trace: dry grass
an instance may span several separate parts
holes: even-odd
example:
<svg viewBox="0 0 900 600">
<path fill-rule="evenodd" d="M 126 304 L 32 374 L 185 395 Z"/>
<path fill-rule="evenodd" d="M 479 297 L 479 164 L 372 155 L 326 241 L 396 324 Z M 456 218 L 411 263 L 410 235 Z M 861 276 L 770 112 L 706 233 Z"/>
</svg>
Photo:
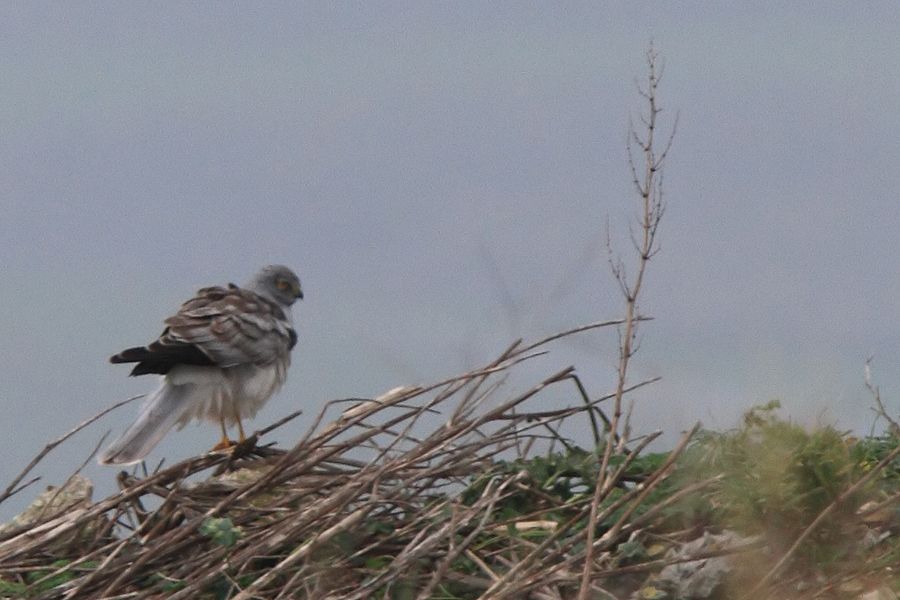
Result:
<svg viewBox="0 0 900 600">
<path fill-rule="evenodd" d="M 526 470 L 509 467 L 571 444 L 556 431 L 571 418 L 592 430 L 600 448 L 606 417 L 599 406 L 611 396 L 588 398 L 571 367 L 552 374 L 522 393 L 505 398 L 500 383 L 510 368 L 539 354 L 549 341 L 588 329 L 620 325 L 617 320 L 572 330 L 531 345 L 515 344 L 488 366 L 425 388 L 401 388 L 373 400 L 354 400 L 334 421 L 326 422 L 327 406 L 309 433 L 287 452 L 254 445 L 273 428 L 267 428 L 233 453 L 202 455 L 142 477 L 120 474 L 120 491 L 98 502 L 58 507 L 24 530 L 7 532 L 0 541 L 0 575 L 9 586 L 19 583 L 32 596 L 51 598 L 202 598 L 368 598 L 372 597 L 463 598 L 563 597 L 578 583 L 585 553 L 585 528 L 598 472 L 597 455 L 588 455 L 584 473 L 566 475 L 570 489 L 584 489 L 565 498 L 548 491 Z M 629 467 L 655 435 L 634 441 L 633 449 L 622 439 L 621 461 L 610 461 L 598 521 L 616 519 L 592 544 L 598 577 L 617 568 L 608 551 L 638 528 L 635 510 L 669 473 L 684 443 L 654 472 L 636 484 L 626 480 Z M 564 409 L 542 410 L 541 396 L 548 388 L 562 386 L 571 400 Z M 440 412 L 445 421 L 428 429 L 423 415 Z M 510 512 L 512 501 L 530 506 L 527 513 Z"/>
<path fill-rule="evenodd" d="M 736 476 L 721 466 L 693 479 L 671 478 L 672 472 L 691 473 L 679 460 L 705 451 L 708 442 L 690 442 L 697 428 L 685 434 L 673 452 L 644 455 L 655 434 L 615 442 L 612 457 L 604 462 L 610 421 L 600 407 L 616 395 L 589 397 L 571 367 L 553 373 L 520 394 L 511 394 L 501 383 L 518 364 L 544 352 L 549 341 L 589 329 L 619 325 L 610 321 L 572 330 L 531 345 L 517 343 L 485 367 L 425 388 L 399 388 L 373 400 L 336 401 L 324 409 L 308 433 L 288 451 L 255 444 L 295 414 L 261 431 L 233 452 L 205 454 L 143 476 L 120 473 L 120 491 L 96 502 L 59 492 L 45 503 L 44 514 L 21 529 L 0 533 L 0 596 L 36 598 L 266 598 L 568 599 L 587 592 L 589 598 L 628 598 L 638 590 L 654 590 L 648 578 L 670 564 L 743 552 L 757 575 L 737 574 L 752 597 L 770 597 L 765 588 L 781 590 L 778 597 L 841 597 L 826 592 L 854 576 L 840 569 L 815 592 L 785 596 L 785 581 L 797 584 L 798 570 L 779 577 L 798 550 L 844 502 L 896 461 L 900 446 L 886 446 L 860 477 L 846 474 L 833 502 L 818 505 L 785 546 L 777 547 L 758 539 L 687 556 L 661 552 L 697 537 L 712 521 L 686 526 L 687 519 L 672 520 L 673 509 L 704 497 L 724 499 Z M 566 422 L 592 432 L 594 449 L 582 451 L 558 432 Z M 896 544 L 881 547 L 881 572 L 869 560 L 864 577 L 889 571 Z M 886 488 L 866 497 L 887 498 L 871 510 L 896 507 L 897 495 L 885 495 Z M 544 395 L 552 388 L 554 398 L 568 398 L 562 408 L 548 410 Z M 650 382 L 625 387 L 625 394 Z M 854 513 L 841 508 L 842 520 Z"/>
</svg>

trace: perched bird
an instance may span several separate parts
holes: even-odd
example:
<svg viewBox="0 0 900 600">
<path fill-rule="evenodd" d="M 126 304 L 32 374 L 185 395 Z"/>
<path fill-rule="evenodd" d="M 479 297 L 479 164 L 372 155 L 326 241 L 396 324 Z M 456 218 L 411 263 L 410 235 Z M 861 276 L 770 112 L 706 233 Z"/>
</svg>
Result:
<svg viewBox="0 0 900 600">
<path fill-rule="evenodd" d="M 130 375 L 159 374 L 163 376 L 160 386 L 145 398 L 136 421 L 98 457 L 101 464 L 131 464 L 142 460 L 174 425 L 181 427 L 193 419 L 206 419 L 220 422 L 223 437 L 213 450 L 230 447 L 226 425 L 237 425 L 241 441 L 246 439 L 241 420 L 252 417 L 284 382 L 290 361 L 290 353 L 297 340 L 291 313 L 292 304 L 303 297 L 299 279 L 289 268 L 281 265 L 263 267 L 245 286 L 209 287 L 200 289 L 194 298 L 184 303 L 175 315 L 165 320 L 166 328 L 158 339 L 148 345 L 126 349 L 110 358 L 111 363 L 136 363 Z"/>
</svg>

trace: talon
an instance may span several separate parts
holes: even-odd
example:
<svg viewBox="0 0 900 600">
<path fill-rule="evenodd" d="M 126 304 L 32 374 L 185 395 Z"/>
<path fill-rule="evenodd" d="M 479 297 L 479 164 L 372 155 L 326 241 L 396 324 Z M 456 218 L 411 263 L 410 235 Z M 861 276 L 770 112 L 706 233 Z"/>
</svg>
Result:
<svg viewBox="0 0 900 600">
<path fill-rule="evenodd" d="M 209 451 L 213 452 L 225 450 L 233 447 L 237 445 L 236 443 L 225 436 Z"/>
<path fill-rule="evenodd" d="M 224 418 L 220 417 L 219 423 L 221 428 L 222 436 L 221 440 L 211 449 L 211 452 L 220 451 L 228 449 L 236 445 L 235 442 L 231 441 L 228 437 L 225 423 Z"/>
</svg>

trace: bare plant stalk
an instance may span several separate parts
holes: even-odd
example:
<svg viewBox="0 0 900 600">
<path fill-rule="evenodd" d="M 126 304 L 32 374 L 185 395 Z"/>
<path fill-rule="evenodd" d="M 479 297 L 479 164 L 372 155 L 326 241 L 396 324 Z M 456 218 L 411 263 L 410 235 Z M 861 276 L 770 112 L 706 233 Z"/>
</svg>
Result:
<svg viewBox="0 0 900 600">
<path fill-rule="evenodd" d="M 640 199 L 640 238 L 631 237 L 638 256 L 636 273 L 633 279 L 628 278 L 622 260 L 612 258 L 611 244 L 607 233 L 611 269 L 625 299 L 625 318 L 620 330 L 617 381 L 613 412 L 591 505 L 589 525 L 586 529 L 586 553 L 578 600 L 587 600 L 591 591 L 591 571 L 593 567 L 594 526 L 601 501 L 615 484 L 615 478 L 609 475 L 608 470 L 611 457 L 625 445 L 625 436 L 619 436 L 620 422 L 630 360 L 637 348 L 635 343 L 640 316 L 638 303 L 648 262 L 659 251 L 656 235 L 664 210 L 661 170 L 675 135 L 677 119 L 662 151 L 656 148 L 658 117 L 662 110 L 657 102 L 657 90 L 662 74 L 659 56 L 651 45 L 646 55 L 648 71 L 646 87 L 637 86 L 639 93 L 646 103 L 648 113 L 638 115 L 645 128 L 643 136 L 630 124 L 626 146 L 633 185 Z M 642 156 L 642 175 L 634 159 L 635 147 Z"/>
<path fill-rule="evenodd" d="M 0 504 L 22 488 L 16 488 L 23 478 L 54 449 L 61 444 L 80 431 L 101 418 L 110 412 L 143 396 L 144 395 L 138 395 L 116 403 L 84 421 L 74 428 L 62 436 L 46 444 L 45 446 L 7 487 L 0 495 Z M 28 483 L 36 482 L 40 478 L 35 478 Z"/>
<path fill-rule="evenodd" d="M 872 396 L 876 404 L 874 409 L 877 415 L 885 419 L 889 425 L 892 434 L 896 436 L 900 436 L 900 423 L 889 415 L 880 395 L 880 387 L 873 383 L 871 364 L 874 357 L 869 357 L 865 363 L 865 383 L 866 387 Z"/>
</svg>

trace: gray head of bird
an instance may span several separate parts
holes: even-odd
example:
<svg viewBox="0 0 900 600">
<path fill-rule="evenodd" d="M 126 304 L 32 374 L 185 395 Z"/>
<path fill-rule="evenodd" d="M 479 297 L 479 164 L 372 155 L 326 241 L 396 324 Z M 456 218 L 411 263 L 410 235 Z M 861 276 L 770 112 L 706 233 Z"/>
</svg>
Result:
<svg viewBox="0 0 900 600">
<path fill-rule="evenodd" d="M 283 265 L 270 265 L 261 269 L 250 281 L 245 287 L 257 293 L 268 297 L 283 305 L 290 306 L 298 299 L 303 299 L 303 294 L 299 278 L 291 269 Z"/>
</svg>

